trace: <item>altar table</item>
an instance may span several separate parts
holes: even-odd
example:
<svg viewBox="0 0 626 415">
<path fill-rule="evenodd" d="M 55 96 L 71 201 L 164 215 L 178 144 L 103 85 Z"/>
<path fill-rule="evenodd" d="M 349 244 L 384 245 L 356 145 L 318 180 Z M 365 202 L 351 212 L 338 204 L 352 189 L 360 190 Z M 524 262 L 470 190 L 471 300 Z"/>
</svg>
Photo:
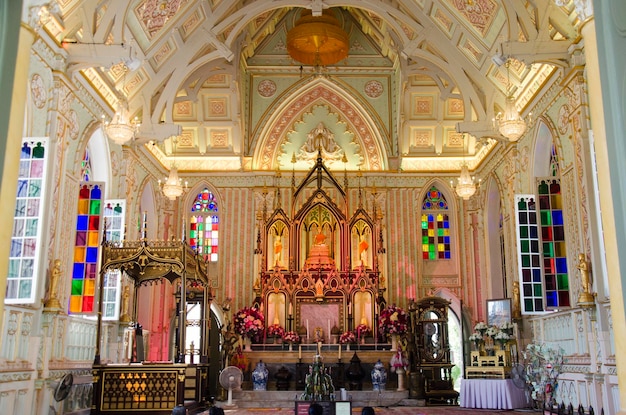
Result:
<svg viewBox="0 0 626 415">
<path fill-rule="evenodd" d="M 516 387 L 511 379 L 461 379 L 460 407 L 491 409 L 505 409 L 503 410 L 529 407 L 527 400 L 525 390 Z"/>
</svg>

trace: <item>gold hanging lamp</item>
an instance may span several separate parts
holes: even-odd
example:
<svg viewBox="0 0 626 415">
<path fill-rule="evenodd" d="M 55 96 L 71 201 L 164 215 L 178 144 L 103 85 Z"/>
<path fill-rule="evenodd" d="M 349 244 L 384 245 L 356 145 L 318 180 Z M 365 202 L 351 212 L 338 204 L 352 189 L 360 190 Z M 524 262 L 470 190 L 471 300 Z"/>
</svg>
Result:
<svg viewBox="0 0 626 415">
<path fill-rule="evenodd" d="M 331 11 L 327 9 L 323 11 L 321 16 L 313 16 L 311 10 L 305 9 L 300 18 L 295 25 L 287 34 L 287 50 L 290 56 L 297 61 L 307 65 L 325 66 L 337 63 L 348 56 L 349 46 L 349 39 L 348 35 L 341 27 L 339 22 L 333 15 Z"/>
</svg>

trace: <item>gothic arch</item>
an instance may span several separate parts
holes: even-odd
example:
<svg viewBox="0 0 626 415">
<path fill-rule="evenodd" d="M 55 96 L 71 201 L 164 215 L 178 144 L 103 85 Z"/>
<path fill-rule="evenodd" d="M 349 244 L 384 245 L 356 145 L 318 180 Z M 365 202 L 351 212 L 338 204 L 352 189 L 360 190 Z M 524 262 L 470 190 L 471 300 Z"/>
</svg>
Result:
<svg viewBox="0 0 626 415">
<path fill-rule="evenodd" d="M 282 150 L 281 146 L 286 141 L 288 132 L 295 130 L 294 125 L 301 120 L 303 114 L 315 106 L 320 104 L 329 106 L 333 112 L 339 114 L 341 122 L 345 122 L 349 130 L 354 133 L 354 141 L 358 143 L 362 150 L 364 168 L 370 170 L 385 170 L 388 163 L 383 139 L 375 122 L 368 114 L 364 107 L 345 91 L 327 80 L 320 79 L 293 93 L 290 97 L 286 97 L 267 119 L 260 121 L 265 125 L 259 134 L 258 141 L 254 144 L 253 165 L 255 169 L 268 170 L 275 170 L 278 166 L 278 158 Z"/>
</svg>

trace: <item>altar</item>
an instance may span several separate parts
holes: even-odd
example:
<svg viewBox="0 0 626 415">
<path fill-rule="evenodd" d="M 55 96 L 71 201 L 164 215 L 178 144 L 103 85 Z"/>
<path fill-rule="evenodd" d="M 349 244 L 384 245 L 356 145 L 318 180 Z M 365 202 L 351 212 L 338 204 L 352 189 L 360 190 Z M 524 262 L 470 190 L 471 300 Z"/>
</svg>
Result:
<svg viewBox="0 0 626 415">
<path fill-rule="evenodd" d="M 273 203 L 274 211 L 269 204 L 273 198 L 281 200 L 281 188 L 275 188 L 275 195 L 264 195 L 264 204 L 260 206 L 256 253 L 260 256 L 259 275 L 254 284 L 255 298 L 253 304 L 264 316 L 266 329 L 272 326 L 271 335 L 276 331 L 297 332 L 303 343 L 336 343 L 341 334 L 352 332 L 372 343 L 387 341 L 379 336 L 377 322 L 378 312 L 386 306 L 384 280 L 381 281 L 378 265 L 378 254 L 384 253 L 380 223 L 375 220 L 377 207 L 372 201 L 373 212 L 365 210 L 360 187 L 357 194 L 358 199 L 350 199 L 347 187 L 342 186 L 324 164 L 320 154 L 316 163 L 299 185 L 292 188 L 291 201 L 292 211 L 284 211 L 280 203 Z M 265 338 L 256 341 L 267 342 Z"/>
<path fill-rule="evenodd" d="M 497 409 L 508 410 L 529 407 L 528 398 L 524 389 L 517 388 L 511 379 L 461 379 L 460 407 L 482 409 Z"/>
</svg>

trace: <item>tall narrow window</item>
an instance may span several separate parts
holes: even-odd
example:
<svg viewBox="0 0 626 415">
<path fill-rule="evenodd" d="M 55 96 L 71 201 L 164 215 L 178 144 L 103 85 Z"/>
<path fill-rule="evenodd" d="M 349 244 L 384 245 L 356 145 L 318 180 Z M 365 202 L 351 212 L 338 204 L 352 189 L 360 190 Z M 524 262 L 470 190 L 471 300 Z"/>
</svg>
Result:
<svg viewBox="0 0 626 415">
<path fill-rule="evenodd" d="M 191 247 L 195 249 L 198 254 L 203 256 L 204 259 L 213 262 L 217 261 L 218 257 L 218 246 L 219 226 L 218 205 L 212 192 L 206 188 L 197 195 L 191 210 L 192 214 L 190 220 L 189 242 Z"/>
<path fill-rule="evenodd" d="M 423 200 L 421 220 L 422 234 L 422 253 L 423 259 L 429 260 L 446 259 L 451 259 L 450 230 L 450 226 L 448 214 L 448 204 L 441 192 L 433 185 Z"/>
<path fill-rule="evenodd" d="M 553 177 L 537 178 L 537 195 L 516 195 L 518 254 L 520 268 L 520 275 L 522 312 L 528 314 L 543 312 L 570 306 L 569 275 L 567 261 L 564 220 L 557 154 L 553 146 L 550 161 L 550 173 Z"/>
<path fill-rule="evenodd" d="M 48 143 L 47 139 L 43 138 L 36 141 L 25 139 L 21 150 L 14 218 L 7 279 L 7 287 L 5 299 L 5 303 L 34 303 L 36 294 L 36 280 L 40 266 L 40 257 L 42 253 L 42 229 L 46 175 L 48 158 L 46 151 Z"/>
<path fill-rule="evenodd" d="M 100 220 L 102 216 L 102 195 L 103 183 L 93 182 L 82 182 L 79 191 L 73 259 L 69 313 L 93 313 L 95 309 L 95 297 L 97 284 L 100 237 Z"/>
<path fill-rule="evenodd" d="M 103 320 L 117 320 L 119 316 L 120 300 L 121 270 L 110 270 L 104 276 L 103 287 Z M 124 238 L 124 219 L 126 210 L 125 205 L 126 201 L 122 199 L 106 200 L 104 208 L 104 217 L 106 221 L 106 237 L 107 241 L 121 242 Z"/>
</svg>

